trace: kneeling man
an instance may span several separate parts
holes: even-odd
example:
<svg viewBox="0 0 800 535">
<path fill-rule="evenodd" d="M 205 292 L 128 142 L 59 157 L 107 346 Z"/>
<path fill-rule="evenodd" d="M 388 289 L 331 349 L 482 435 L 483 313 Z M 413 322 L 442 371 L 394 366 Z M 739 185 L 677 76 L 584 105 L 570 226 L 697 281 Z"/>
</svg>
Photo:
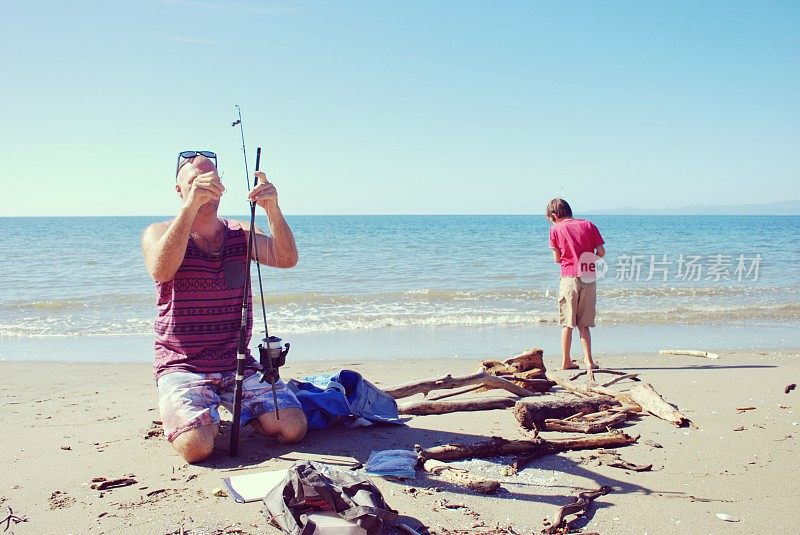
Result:
<svg viewBox="0 0 800 535">
<path fill-rule="evenodd" d="M 219 218 L 217 213 L 220 199 L 225 189 L 217 173 L 216 156 L 212 151 L 182 151 L 178 157 L 175 189 L 182 204 L 175 218 L 149 226 L 143 233 L 142 244 L 146 267 L 156 283 L 157 307 L 154 371 L 159 393 L 159 407 L 166 437 L 187 462 L 196 463 L 211 455 L 220 420 L 218 409 L 220 403 L 230 410 L 232 405 L 246 266 L 248 259 L 249 223 Z M 250 424 L 256 432 L 285 443 L 297 442 L 306 435 L 307 423 L 299 402 L 280 380 L 277 384 L 280 420 L 276 419 L 271 384 L 261 383 L 253 368 L 258 365 L 248 351 L 240 424 Z M 266 211 L 272 236 L 268 236 L 256 228 L 258 263 L 280 268 L 296 266 L 298 255 L 293 235 L 279 207 L 277 191 L 263 172 L 257 172 L 258 184 L 247 195 Z M 252 309 L 251 305 L 247 328 L 248 344 L 252 331 Z"/>
</svg>

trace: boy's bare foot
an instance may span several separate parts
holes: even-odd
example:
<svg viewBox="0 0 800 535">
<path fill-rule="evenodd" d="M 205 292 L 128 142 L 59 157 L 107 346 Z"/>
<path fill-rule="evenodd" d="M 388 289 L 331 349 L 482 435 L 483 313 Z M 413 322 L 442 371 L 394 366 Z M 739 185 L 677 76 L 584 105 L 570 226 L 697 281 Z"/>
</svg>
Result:
<svg viewBox="0 0 800 535">
<path fill-rule="evenodd" d="M 579 369 L 580 369 L 576 362 L 572 359 L 568 365 L 562 364 L 562 369 L 566 370 Z"/>
</svg>

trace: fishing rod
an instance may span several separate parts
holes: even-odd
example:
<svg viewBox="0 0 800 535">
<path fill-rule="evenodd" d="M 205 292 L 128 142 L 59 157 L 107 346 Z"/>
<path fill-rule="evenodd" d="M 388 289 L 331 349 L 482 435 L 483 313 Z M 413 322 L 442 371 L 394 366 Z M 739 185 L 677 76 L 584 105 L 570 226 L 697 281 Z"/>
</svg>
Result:
<svg viewBox="0 0 800 535">
<path fill-rule="evenodd" d="M 285 364 L 285 358 L 291 344 L 286 343 L 285 348 L 281 348 L 281 338 L 269 335 L 264 295 L 255 230 L 255 222 L 256 200 L 250 200 L 250 222 L 243 294 L 241 320 L 237 353 L 237 368 L 235 378 L 233 413 L 233 419 L 230 440 L 229 455 L 238 456 L 238 449 L 244 374 L 246 369 L 246 359 L 248 348 L 248 340 L 247 331 L 251 302 L 251 262 L 255 260 L 258 276 L 265 336 L 259 346 L 259 367 L 260 382 L 267 382 L 271 385 L 276 417 L 280 420 L 276 384 L 280 380 L 279 367 Z M 240 106 L 236 105 L 239 118 L 230 125 L 234 127 L 238 125 L 241 133 L 247 189 L 250 190 L 250 179 Z M 259 172 L 262 147 L 258 147 L 256 153 L 255 172 Z M 255 174 L 252 188 L 258 186 L 258 178 Z"/>
</svg>

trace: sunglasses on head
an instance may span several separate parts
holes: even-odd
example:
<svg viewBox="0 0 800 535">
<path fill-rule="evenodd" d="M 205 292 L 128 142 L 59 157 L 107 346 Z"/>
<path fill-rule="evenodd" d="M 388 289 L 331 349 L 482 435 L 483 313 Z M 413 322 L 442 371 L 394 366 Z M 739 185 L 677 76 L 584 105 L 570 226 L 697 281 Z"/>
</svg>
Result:
<svg viewBox="0 0 800 535">
<path fill-rule="evenodd" d="M 183 151 L 178 154 L 177 164 L 176 171 L 176 178 L 181 167 L 187 162 L 198 156 L 203 156 L 210 159 L 214 159 L 214 165 L 217 166 L 217 156 L 214 152 L 210 151 L 195 151 L 192 150 L 188 151 Z"/>
</svg>

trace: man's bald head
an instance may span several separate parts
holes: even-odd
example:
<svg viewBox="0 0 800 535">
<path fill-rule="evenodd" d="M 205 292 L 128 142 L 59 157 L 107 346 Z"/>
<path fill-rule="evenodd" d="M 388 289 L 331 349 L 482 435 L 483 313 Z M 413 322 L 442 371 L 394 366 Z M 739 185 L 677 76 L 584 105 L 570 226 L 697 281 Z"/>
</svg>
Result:
<svg viewBox="0 0 800 535">
<path fill-rule="evenodd" d="M 176 182 L 194 177 L 207 172 L 217 172 L 217 169 L 214 160 L 201 155 L 196 156 L 185 160 L 185 162 L 181 164 L 176 177 Z"/>
</svg>

